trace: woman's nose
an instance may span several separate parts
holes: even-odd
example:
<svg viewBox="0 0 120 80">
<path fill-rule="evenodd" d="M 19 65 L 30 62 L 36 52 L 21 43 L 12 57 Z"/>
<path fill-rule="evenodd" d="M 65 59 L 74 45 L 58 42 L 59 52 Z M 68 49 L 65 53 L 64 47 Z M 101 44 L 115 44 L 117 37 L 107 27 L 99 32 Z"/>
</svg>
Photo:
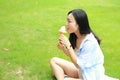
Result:
<svg viewBox="0 0 120 80">
<path fill-rule="evenodd" d="M 66 22 L 66 26 L 68 26 L 68 22 Z"/>
</svg>

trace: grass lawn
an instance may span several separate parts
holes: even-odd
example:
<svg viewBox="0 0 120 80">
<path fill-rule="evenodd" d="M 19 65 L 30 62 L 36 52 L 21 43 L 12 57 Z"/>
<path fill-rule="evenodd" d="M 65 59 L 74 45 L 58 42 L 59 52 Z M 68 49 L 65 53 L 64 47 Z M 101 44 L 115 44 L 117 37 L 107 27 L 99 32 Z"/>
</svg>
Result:
<svg viewBox="0 0 120 80">
<path fill-rule="evenodd" d="M 110 76 L 115 77 L 120 79 L 120 48 L 120 15 L 120 1 L 118 0 L 56 0 L 4 0 L 0 0 L 0 80 L 54 80 L 54 78 L 51 71 L 49 63 L 50 59 L 55 56 L 61 57 L 70 60 L 63 53 L 63 52 L 59 50 L 56 46 L 58 40 L 58 36 L 59 32 L 58 31 L 61 26 L 65 25 L 67 12 L 75 8 L 80 8 L 84 9 L 87 13 L 89 18 L 90 25 L 93 30 L 102 40 L 101 48 L 102 48 L 105 58 L 105 63 L 104 65 L 106 70 L 106 74 Z"/>
</svg>

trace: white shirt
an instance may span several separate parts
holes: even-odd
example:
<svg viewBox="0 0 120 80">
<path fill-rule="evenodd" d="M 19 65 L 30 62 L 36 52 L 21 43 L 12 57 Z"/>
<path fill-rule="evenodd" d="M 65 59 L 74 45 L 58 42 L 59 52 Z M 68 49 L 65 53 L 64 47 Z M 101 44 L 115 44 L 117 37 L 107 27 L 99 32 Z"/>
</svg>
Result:
<svg viewBox="0 0 120 80">
<path fill-rule="evenodd" d="M 104 61 L 104 57 L 99 45 L 97 41 L 92 33 L 91 33 L 89 34 L 88 34 L 82 42 L 79 49 L 77 56 L 78 56 L 77 59 L 77 63 L 82 71 L 82 75 L 84 80 L 105 80 L 103 79 L 104 77 L 104 66 L 103 68 Z"/>
</svg>

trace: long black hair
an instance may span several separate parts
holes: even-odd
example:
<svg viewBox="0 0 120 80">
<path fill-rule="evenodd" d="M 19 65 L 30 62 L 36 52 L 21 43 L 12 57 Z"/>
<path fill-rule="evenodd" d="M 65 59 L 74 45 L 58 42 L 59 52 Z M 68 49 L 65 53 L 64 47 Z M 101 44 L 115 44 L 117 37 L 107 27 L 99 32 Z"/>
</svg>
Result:
<svg viewBox="0 0 120 80">
<path fill-rule="evenodd" d="M 92 32 L 100 45 L 101 40 L 97 37 L 91 29 L 89 25 L 89 23 L 87 15 L 85 11 L 81 9 L 73 9 L 75 10 L 70 10 L 72 11 L 68 12 L 68 16 L 71 12 L 72 14 L 73 15 L 75 19 L 77 24 L 78 24 L 79 28 L 79 31 L 81 35 L 84 34 L 88 34 Z M 76 37 L 75 33 L 71 33 L 69 39 L 71 44 L 73 48 L 73 50 L 76 46 L 76 42 L 77 36 Z"/>
</svg>

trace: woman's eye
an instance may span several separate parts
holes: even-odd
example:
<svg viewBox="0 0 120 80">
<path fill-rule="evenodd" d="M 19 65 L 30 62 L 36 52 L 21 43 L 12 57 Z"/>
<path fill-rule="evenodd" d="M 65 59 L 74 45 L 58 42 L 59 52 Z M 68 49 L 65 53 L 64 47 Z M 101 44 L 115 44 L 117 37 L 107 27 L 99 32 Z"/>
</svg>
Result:
<svg viewBox="0 0 120 80">
<path fill-rule="evenodd" d="M 71 23 L 71 20 L 68 20 L 69 23 Z"/>
<path fill-rule="evenodd" d="M 69 23 L 73 22 L 68 18 L 67 21 Z"/>
</svg>

